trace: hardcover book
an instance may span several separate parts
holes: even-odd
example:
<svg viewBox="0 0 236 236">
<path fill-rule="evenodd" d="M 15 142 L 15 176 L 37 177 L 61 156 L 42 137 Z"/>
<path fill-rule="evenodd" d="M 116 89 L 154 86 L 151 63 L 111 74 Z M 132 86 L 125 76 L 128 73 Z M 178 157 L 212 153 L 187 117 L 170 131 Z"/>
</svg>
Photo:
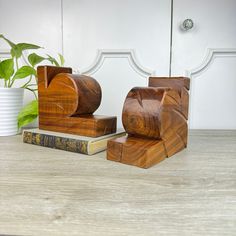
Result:
<svg viewBox="0 0 236 236">
<path fill-rule="evenodd" d="M 73 152 L 85 154 L 90 155 L 103 151 L 107 148 L 107 144 L 108 140 L 115 138 L 121 137 L 127 135 L 123 130 L 119 130 L 115 133 L 96 138 L 75 135 L 56 132 L 42 130 L 38 129 L 33 129 L 23 130 L 23 142 L 25 143 L 37 145 L 52 148 Z"/>
</svg>

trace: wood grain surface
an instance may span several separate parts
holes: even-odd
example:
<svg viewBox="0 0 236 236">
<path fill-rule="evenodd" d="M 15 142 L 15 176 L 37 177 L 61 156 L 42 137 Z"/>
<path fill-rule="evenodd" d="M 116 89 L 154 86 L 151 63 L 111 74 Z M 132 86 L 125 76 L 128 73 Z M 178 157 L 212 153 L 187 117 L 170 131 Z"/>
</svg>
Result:
<svg viewBox="0 0 236 236">
<path fill-rule="evenodd" d="M 168 87 L 178 91 L 179 94 L 181 99 L 181 111 L 187 120 L 188 118 L 188 113 L 189 105 L 188 107 L 189 101 L 189 95 L 188 91 L 190 90 L 190 79 L 186 77 L 149 77 L 149 82 L 148 86 L 151 87 Z"/>
<path fill-rule="evenodd" d="M 147 168 L 163 160 L 167 157 L 170 157 L 187 147 L 188 127 L 187 123 L 188 113 L 188 92 L 190 79 L 183 77 L 169 77 L 165 78 L 161 77 L 149 77 L 149 87 L 136 87 L 131 89 L 126 98 L 124 103 L 122 115 L 122 120 L 124 128 L 128 134 L 128 138 L 110 140 L 108 143 L 107 158 L 109 160 L 115 160 L 123 163 L 137 166 L 143 168 Z"/>
<path fill-rule="evenodd" d="M 39 66 L 37 70 L 38 74 L 39 104 L 39 127 L 40 129 L 81 135 L 93 137 L 97 137 L 116 132 L 116 117 L 100 116 L 94 116 L 93 114 L 97 109 L 100 106 L 102 94 L 101 88 L 99 84 L 96 80 L 89 76 L 72 74 L 71 68 L 65 68 L 50 66 Z"/>
<path fill-rule="evenodd" d="M 124 164 L 131 164 L 143 168 L 147 168 L 162 161 L 166 158 L 166 152 L 163 140 L 146 139 L 133 137 L 130 137 L 122 137 L 111 140 L 108 141 L 107 152 L 107 158 L 108 160 L 120 162 Z"/>
<path fill-rule="evenodd" d="M 159 115 L 161 106 L 161 102 L 166 92 L 171 89 L 165 88 L 154 88 L 136 87 L 131 89 L 127 96 L 123 107 L 122 116 L 122 121 L 124 128 L 128 134 L 133 136 L 140 137 L 157 139 L 161 139 L 160 133 L 161 125 L 161 121 Z"/>
<path fill-rule="evenodd" d="M 143 169 L 106 160 L 104 152 L 91 156 L 72 153 L 25 144 L 22 144 L 22 136 L 0 137 L 0 234 L 17 235 L 40 235 L 118 236 L 164 236 L 168 235 L 177 236 L 189 235 L 194 236 L 236 236 L 236 131 L 190 131 L 188 148 L 168 159 L 149 169 Z"/>
</svg>

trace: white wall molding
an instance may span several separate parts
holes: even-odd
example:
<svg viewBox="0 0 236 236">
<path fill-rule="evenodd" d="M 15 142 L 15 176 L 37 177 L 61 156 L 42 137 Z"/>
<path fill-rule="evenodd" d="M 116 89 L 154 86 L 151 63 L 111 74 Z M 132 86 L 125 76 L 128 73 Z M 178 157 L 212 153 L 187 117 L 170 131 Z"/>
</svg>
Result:
<svg viewBox="0 0 236 236">
<path fill-rule="evenodd" d="M 105 60 L 109 58 L 123 58 L 128 59 L 128 61 L 132 69 L 141 76 L 145 78 L 155 74 L 153 70 L 148 69 L 142 66 L 139 62 L 137 58 L 134 50 L 130 49 L 124 49 L 120 50 L 114 49 L 99 49 L 96 57 L 92 65 L 87 68 L 76 71 L 82 74 L 84 74 L 91 75 L 98 71 L 102 66 Z"/>
<path fill-rule="evenodd" d="M 201 64 L 194 68 L 186 71 L 185 75 L 191 78 L 194 75 L 201 73 L 208 69 L 209 66 L 211 65 L 215 58 L 220 57 L 231 57 L 231 56 L 235 57 L 236 55 L 236 48 L 208 48 L 206 52 L 206 55 Z"/>
<path fill-rule="evenodd" d="M 0 58 L 9 58 L 11 55 L 9 50 L 5 49 L 0 49 Z"/>
<path fill-rule="evenodd" d="M 202 62 L 196 67 L 192 69 L 188 70 L 186 70 L 185 75 L 190 78 L 196 77 L 205 72 L 206 72 L 213 63 L 215 58 L 221 58 L 236 57 L 236 48 L 207 48 L 205 56 Z M 191 79 L 190 99 L 190 103 L 189 114 L 190 114 L 189 119 L 189 124 L 190 128 L 196 128 L 191 125 L 195 123 L 194 121 L 195 113 L 193 107 L 195 103 L 196 96 L 195 95 L 195 83 L 197 83 L 197 80 L 193 79 Z"/>
</svg>

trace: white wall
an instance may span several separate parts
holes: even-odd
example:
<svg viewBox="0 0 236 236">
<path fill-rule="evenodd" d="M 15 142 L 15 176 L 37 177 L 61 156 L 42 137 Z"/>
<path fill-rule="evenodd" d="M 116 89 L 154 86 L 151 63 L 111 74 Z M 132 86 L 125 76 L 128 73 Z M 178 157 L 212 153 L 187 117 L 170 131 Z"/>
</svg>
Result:
<svg viewBox="0 0 236 236">
<path fill-rule="evenodd" d="M 169 70 L 170 28 L 171 21 L 170 12 L 170 0 L 103 0 L 99 1 L 93 0 L 78 0 L 62 1 L 58 0 L 48 1 L 28 1 L 0 0 L 0 7 L 1 11 L 0 18 L 0 28 L 5 35 L 15 42 L 26 41 L 44 46 L 50 53 L 63 52 L 66 60 L 66 65 L 92 76 L 100 82 L 103 92 L 102 103 L 96 114 L 111 115 L 116 115 L 118 118 L 118 127 L 122 127 L 121 120 L 121 116 L 123 103 L 128 92 L 133 86 L 147 86 L 148 82 L 147 78 L 151 75 L 155 73 L 159 75 L 167 75 Z M 18 21 L 11 21 L 3 23 L 5 18 L 14 19 Z M 32 96 L 28 94 L 25 99 L 27 102 Z M 0 48 L 5 49 L 5 44 Z"/>
<path fill-rule="evenodd" d="M 62 43 L 61 20 L 61 0 L 19 0 L 21 1 L 13 0 L 0 0 L 0 34 L 4 34 L 9 39 L 16 43 L 25 42 L 36 44 L 41 46 L 45 48 L 45 50 L 39 50 L 43 56 L 45 52 L 50 54 L 56 56 L 58 52 L 62 53 Z M 26 90 L 25 95 L 24 103 L 28 102 L 34 98 L 33 94 L 27 91 Z M 8 45 L 1 40 L 0 43 L 0 56 L 2 52 L 8 50 Z"/>
<path fill-rule="evenodd" d="M 174 75 L 186 74 L 191 77 L 190 115 L 190 128 L 199 129 L 236 129 L 236 51 L 236 29 L 235 25 L 236 21 L 236 0 L 216 0 L 212 1 L 200 0 L 196 1 L 186 0 L 174 0 L 173 36 L 172 73 Z M 185 18 L 191 18 L 194 23 L 194 27 L 188 31 L 181 30 L 180 27 Z"/>
<path fill-rule="evenodd" d="M 171 14 L 171 0 L 69 0 L 40 0 L 0 0 L 0 32 L 16 42 L 26 42 L 38 44 L 44 47 L 45 51 L 55 56 L 57 52 L 64 53 L 67 66 L 71 66 L 75 69 L 95 77 L 103 87 L 103 99 L 102 104 L 97 113 L 120 116 L 125 96 L 132 86 L 147 86 L 147 77 L 152 74 L 159 76 L 168 76 L 169 68 L 169 62 Z M 234 25 L 236 21 L 236 0 L 215 0 L 213 5 L 212 1 L 174 0 L 173 24 L 172 75 L 184 75 L 188 73 L 191 77 L 190 128 L 236 129 L 236 92 L 236 66 L 236 29 Z M 181 31 L 179 27 L 185 18 L 192 18 L 195 24 L 193 29 L 188 32 Z M 0 53 L 8 48 L 1 40 L 0 45 Z M 33 95 L 26 93 L 25 103 L 32 99 Z"/>
<path fill-rule="evenodd" d="M 78 69 L 88 75 L 95 77 L 101 85 L 103 96 L 101 105 L 96 114 L 114 115 L 118 117 L 118 127 L 122 127 L 121 117 L 123 104 L 127 94 L 132 87 L 139 86 L 147 86 L 148 82 L 147 77 L 154 73 L 164 76 L 168 74 L 169 68 L 170 32 L 170 0 L 103 0 L 99 1 L 95 0 L 72 0 L 63 2 L 64 53 L 68 64 Z M 98 63 L 95 62 L 98 57 Z M 100 54 L 97 50 L 100 49 Z"/>
</svg>

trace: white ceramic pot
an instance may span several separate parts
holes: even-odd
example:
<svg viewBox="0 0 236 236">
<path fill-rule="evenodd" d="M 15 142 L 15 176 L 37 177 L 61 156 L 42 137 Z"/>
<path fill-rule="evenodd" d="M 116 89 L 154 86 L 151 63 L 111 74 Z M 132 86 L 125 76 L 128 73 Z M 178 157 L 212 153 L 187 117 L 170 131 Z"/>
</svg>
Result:
<svg viewBox="0 0 236 236">
<path fill-rule="evenodd" d="M 16 135 L 18 132 L 17 117 L 19 112 L 23 105 L 23 101 L 24 89 L 22 88 L 0 88 L 0 136 L 5 136 Z"/>
</svg>

